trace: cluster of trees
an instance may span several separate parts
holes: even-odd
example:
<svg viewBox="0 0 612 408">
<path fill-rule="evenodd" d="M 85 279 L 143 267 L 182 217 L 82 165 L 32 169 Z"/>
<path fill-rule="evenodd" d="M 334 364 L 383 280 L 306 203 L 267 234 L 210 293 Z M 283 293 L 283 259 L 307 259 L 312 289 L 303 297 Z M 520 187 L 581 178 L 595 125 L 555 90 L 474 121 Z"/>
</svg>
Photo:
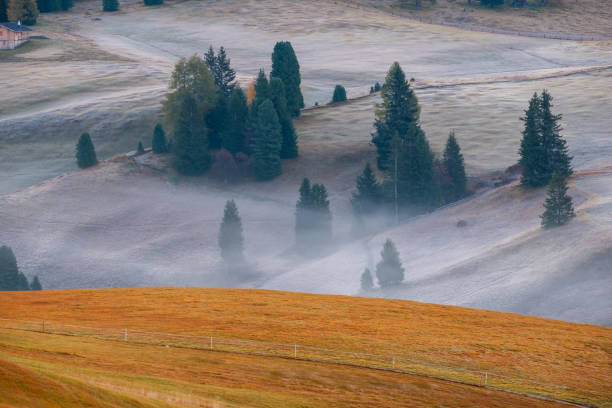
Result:
<svg viewBox="0 0 612 408">
<path fill-rule="evenodd" d="M 404 279 L 404 269 L 401 263 L 398 252 L 394 243 L 389 239 L 387 239 L 383 246 L 381 253 L 381 260 L 377 263 L 375 272 L 378 282 L 381 287 L 386 287 L 400 284 Z M 367 267 L 361 275 L 361 289 L 364 291 L 372 290 L 374 286 L 374 281 L 371 272 Z"/>
<path fill-rule="evenodd" d="M 379 92 L 381 90 L 381 86 L 379 82 L 376 82 L 375 85 L 371 86 L 370 89 L 370 94 L 377 92 Z"/>
<path fill-rule="evenodd" d="M 241 155 L 252 158 L 255 177 L 259 180 L 269 180 L 281 174 L 281 159 L 298 156 L 297 138 L 292 120 L 303 106 L 303 98 L 299 87 L 301 82 L 298 62 L 290 43 L 278 42 L 272 55 L 272 71 L 269 80 L 261 69 L 247 97 L 235 81 L 235 72 L 230 65 L 230 60 L 222 46 L 216 54 L 211 46 L 203 58 L 196 56 L 178 61 L 172 76 L 170 87 L 174 91 L 167 95 L 163 103 L 165 125 L 172 137 L 173 164 L 178 171 L 187 175 L 200 175 L 210 168 L 213 159 L 209 149 L 219 149 L 231 153 L 219 155 L 226 160 L 233 160 Z"/>
<path fill-rule="evenodd" d="M 25 25 L 35 25 L 39 14 L 39 9 L 35 0 L 0 0 L 0 22 L 11 21 L 15 22 L 20 21 Z"/>
<path fill-rule="evenodd" d="M 309 178 L 304 178 L 299 190 L 299 198 L 296 204 L 295 222 L 296 246 L 300 252 L 309 252 L 309 250 L 317 250 L 329 244 L 332 238 L 332 215 L 330 210 L 327 190 L 323 184 L 311 184 Z"/>
<path fill-rule="evenodd" d="M 371 167 L 368 163 L 357 179 L 357 189 L 352 198 L 353 209 L 358 218 L 365 214 L 372 213 L 382 206 L 393 205 L 396 215 L 405 207 L 425 209 L 460 199 L 467 194 L 467 183 L 463 155 L 453 131 L 449 134 L 442 160 L 437 160 L 431 150 L 424 132 L 419 125 L 420 108 L 416 97 L 399 64 L 395 62 L 388 71 L 385 82 L 381 89 L 382 103 L 377 106 L 375 124 L 375 132 L 372 136 L 372 141 L 378 150 L 377 165 L 382 174 L 382 182 L 378 181 Z"/>
<path fill-rule="evenodd" d="M 14 291 L 37 290 L 42 290 L 42 287 L 37 276 L 35 276 L 30 283 L 23 273 L 19 271 L 15 255 L 10 247 L 6 246 L 0 246 L 0 291 Z"/>
</svg>

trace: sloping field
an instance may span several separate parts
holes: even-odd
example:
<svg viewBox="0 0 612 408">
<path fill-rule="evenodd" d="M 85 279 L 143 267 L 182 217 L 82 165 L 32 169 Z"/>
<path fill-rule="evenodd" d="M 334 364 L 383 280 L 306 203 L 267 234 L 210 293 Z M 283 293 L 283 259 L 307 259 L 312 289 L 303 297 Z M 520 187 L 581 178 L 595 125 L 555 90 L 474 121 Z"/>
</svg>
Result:
<svg viewBox="0 0 612 408">
<path fill-rule="evenodd" d="M 610 406 L 610 377 L 611 329 L 515 315 L 403 301 L 246 290 L 153 288 L 141 289 L 58 291 L 0 294 L 0 318 L 42 320 L 102 328 L 118 328 L 206 336 L 211 335 L 343 350 L 406 356 L 431 363 L 454 365 L 518 379 L 514 386 L 526 386 L 533 381 L 549 384 L 556 397 L 602 406 Z M 66 336 L 0 329 L 0 366 L 20 365 L 24 370 L 52 376 L 59 381 L 72 380 L 110 390 L 134 399 L 160 401 L 190 406 L 208 399 L 225 406 L 403 406 L 540 406 L 547 403 L 510 394 L 407 375 L 273 358 L 247 356 L 110 341 L 78 336 Z"/>
</svg>

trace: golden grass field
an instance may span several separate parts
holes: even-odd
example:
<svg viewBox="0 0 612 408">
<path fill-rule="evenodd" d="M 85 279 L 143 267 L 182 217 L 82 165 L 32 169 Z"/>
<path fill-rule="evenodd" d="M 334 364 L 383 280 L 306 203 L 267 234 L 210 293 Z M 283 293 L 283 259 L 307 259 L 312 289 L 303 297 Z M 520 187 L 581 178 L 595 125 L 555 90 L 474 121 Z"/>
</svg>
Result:
<svg viewBox="0 0 612 408">
<path fill-rule="evenodd" d="M 531 380 L 551 385 L 548 395 L 595 406 L 612 406 L 611 367 L 612 329 L 510 314 L 406 301 L 303 294 L 270 291 L 223 289 L 146 288 L 8 293 L 0 294 L 0 318 L 36 321 L 41 320 L 84 326 L 246 339 L 407 357 L 436 364 L 456 366 L 513 377 L 513 389 L 529 391 Z M 17 372 L 32 389 L 51 387 L 72 387 L 70 395 L 99 396 L 109 399 L 122 398 L 121 406 L 164 406 L 161 401 L 171 405 L 196 406 L 204 401 L 206 406 L 281 406 L 532 406 L 548 405 L 543 401 L 492 390 L 408 375 L 359 368 L 272 358 L 118 342 L 86 337 L 65 336 L 0 329 L 0 373 Z M 19 406 L 32 393 L 27 392 L 21 397 L 0 397 L 0 405 Z M 19 388 L 21 382 L 3 373 L 0 378 L 6 389 Z M 40 401 L 47 398 L 38 390 Z"/>
</svg>

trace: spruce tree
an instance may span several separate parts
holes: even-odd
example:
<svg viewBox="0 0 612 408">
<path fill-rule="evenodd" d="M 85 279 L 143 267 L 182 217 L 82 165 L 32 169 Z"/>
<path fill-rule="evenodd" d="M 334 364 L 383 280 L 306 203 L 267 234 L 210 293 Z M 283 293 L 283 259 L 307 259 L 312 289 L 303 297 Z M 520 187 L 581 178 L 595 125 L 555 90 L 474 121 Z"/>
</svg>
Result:
<svg viewBox="0 0 612 408">
<path fill-rule="evenodd" d="M 96 165 L 98 162 L 94 146 L 89 134 L 84 132 L 80 137 L 77 143 L 76 150 L 76 154 L 77 164 L 79 168 L 87 168 Z"/>
<path fill-rule="evenodd" d="M 30 290 L 42 290 L 42 286 L 40 283 L 38 276 L 34 276 L 34 277 L 31 283 L 30 284 Z"/>
<path fill-rule="evenodd" d="M 73 0 L 61 0 L 61 9 L 64 11 L 66 11 L 72 8 L 73 8 L 74 4 Z M 162 0 L 158 0 L 160 1 Z"/>
<path fill-rule="evenodd" d="M 308 178 L 304 178 L 300 188 L 300 196 L 296 204 L 296 245 L 301 252 L 307 252 L 311 249 L 317 249 L 329 243 L 331 239 L 332 231 L 332 227 L 331 223 L 332 219 L 326 188 L 321 184 L 315 184 L 311 186 Z"/>
<path fill-rule="evenodd" d="M 545 157 L 541 141 L 540 132 L 540 120 L 541 116 L 540 107 L 540 99 L 535 92 L 529 103 L 529 107 L 525 111 L 525 115 L 521 119 L 524 123 L 524 127 L 519 152 L 520 158 L 519 163 L 522 168 L 521 184 L 530 187 L 538 187 L 546 184 L 548 180 L 547 171 L 547 161 Z"/>
<path fill-rule="evenodd" d="M 547 168 L 547 181 L 551 179 L 553 174 L 556 173 L 565 178 L 569 177 L 573 172 L 571 165 L 572 158 L 568 155 L 568 148 L 566 142 L 560 134 L 561 128 L 559 122 L 563 115 L 555 115 L 551 112 L 552 104 L 552 96 L 544 89 L 540 98 L 540 113 L 541 117 L 540 124 L 541 141 L 544 156 L 546 160 Z"/>
<path fill-rule="evenodd" d="M 255 96 L 253 104 L 254 108 L 267 99 L 271 99 L 270 90 L 270 86 L 267 78 L 265 73 L 263 69 L 260 69 L 254 85 Z"/>
<path fill-rule="evenodd" d="M 402 282 L 404 278 L 404 269 L 399 258 L 399 254 L 394 244 L 391 240 L 387 239 L 381 252 L 381 260 L 376 267 L 376 276 L 381 287 L 396 285 Z"/>
<path fill-rule="evenodd" d="M 152 138 L 152 151 L 157 154 L 167 153 L 168 149 L 168 145 L 162 125 L 158 123 L 155 127 Z"/>
<path fill-rule="evenodd" d="M 383 197 L 382 187 L 378 182 L 370 164 L 367 162 L 362 173 L 356 178 L 356 185 L 357 191 L 353 193 L 351 202 L 355 210 L 360 214 L 367 214 L 375 211 L 382 201 Z"/>
<path fill-rule="evenodd" d="M 283 158 L 292 158 L 297 157 L 298 153 L 297 139 L 291 116 L 287 108 L 284 85 L 282 81 L 279 78 L 271 77 L 269 83 L 269 91 L 271 99 L 275 107 L 278 116 L 282 131 L 282 143 L 280 156 Z"/>
<path fill-rule="evenodd" d="M 548 188 L 547 197 L 544 204 L 545 211 L 541 216 L 541 223 L 543 228 L 548 228 L 562 225 L 568 222 L 571 218 L 575 217 L 572 200 L 571 196 L 567 195 L 567 186 L 565 177 L 559 174 L 555 173 L 552 177 Z"/>
<path fill-rule="evenodd" d="M 229 98 L 235 86 L 235 72 L 230 65 L 230 60 L 227 56 L 225 49 L 221 46 L 216 56 L 212 46 L 210 46 L 205 56 L 205 60 L 206 64 L 213 75 L 214 81 L 219 90 L 225 97 Z"/>
<path fill-rule="evenodd" d="M 399 150 L 397 184 L 398 186 L 398 201 L 401 206 L 407 205 L 411 205 L 423 208 L 427 208 L 439 204 L 439 186 L 435 177 L 434 164 L 434 157 L 424 133 L 419 127 L 413 127 L 415 134 L 409 136 L 413 143 L 403 142 Z"/>
<path fill-rule="evenodd" d="M 35 0 L 8 0 L 7 7 L 7 17 L 9 21 L 20 21 L 25 25 L 35 25 L 39 16 L 39 12 L 37 4 Z"/>
<path fill-rule="evenodd" d="M 298 117 L 300 114 L 300 109 L 304 107 L 303 95 L 300 88 L 301 80 L 300 69 L 298 61 L 292 46 L 290 42 L 283 41 L 276 43 L 272 56 L 272 71 L 270 76 L 279 78 L 283 81 L 285 88 L 288 110 L 292 117 Z"/>
<path fill-rule="evenodd" d="M 461 153 L 460 148 L 453 131 L 449 135 L 444 152 L 443 159 L 444 166 L 451 181 L 450 190 L 447 197 L 450 202 L 458 200 L 466 195 L 466 185 L 467 181 L 465 171 L 463 155 Z"/>
<path fill-rule="evenodd" d="M 0 0 L 0 22 L 7 22 L 8 20 L 7 12 L 8 0 Z"/>
<path fill-rule="evenodd" d="M 246 97 L 244 93 L 240 87 L 235 87 L 230 97 L 228 109 L 228 127 L 223 134 L 223 147 L 233 154 L 240 152 L 245 150 L 245 143 L 248 118 L 248 109 Z"/>
<path fill-rule="evenodd" d="M 142 142 L 143 141 L 139 141 L 138 143 L 137 150 L 138 153 L 144 153 L 145 151 L 144 146 Z"/>
<path fill-rule="evenodd" d="M 29 290 L 30 287 L 26 277 L 19 271 L 14 253 L 10 247 L 6 246 L 0 246 L 0 291 L 22 291 Z"/>
<path fill-rule="evenodd" d="M 163 0 L 144 0 L 144 5 L 146 6 L 150 6 L 163 4 Z"/>
<path fill-rule="evenodd" d="M 347 97 L 345 88 L 341 85 L 336 85 L 333 93 L 332 102 L 336 103 L 337 102 L 342 102 L 347 100 Z"/>
<path fill-rule="evenodd" d="M 417 98 L 410 86 L 399 64 L 395 62 L 388 71 L 385 83 L 382 88 L 381 96 L 383 100 L 381 104 L 377 105 L 375 125 L 375 132 L 372 136 L 372 143 L 376 146 L 378 154 L 377 164 L 380 170 L 390 170 L 393 149 L 392 144 L 393 135 L 397 133 L 402 141 L 411 146 L 414 142 L 416 137 L 420 111 Z"/>
<path fill-rule="evenodd" d="M 280 156 L 281 146 L 281 127 L 273 104 L 268 98 L 260 103 L 257 109 L 256 136 L 254 148 L 254 170 L 256 179 L 261 181 L 273 179 L 282 173 Z"/>
<path fill-rule="evenodd" d="M 194 176 L 203 174 L 211 165 L 211 156 L 208 150 L 208 143 L 206 135 L 206 130 L 202 118 L 198 115 L 199 111 L 195 98 L 189 93 L 185 92 L 179 96 L 178 116 L 174 125 L 174 129 L 172 153 L 174 157 L 173 165 L 181 174 Z"/>
<path fill-rule="evenodd" d="M 362 274 L 361 277 L 361 290 L 365 292 L 370 291 L 372 290 L 374 286 L 372 274 L 368 268 L 366 268 Z"/>
<path fill-rule="evenodd" d="M 111 12 L 118 11 L 120 6 L 118 0 L 102 0 L 103 6 L 103 11 L 107 12 Z"/>
<path fill-rule="evenodd" d="M 214 149 L 218 149 L 222 146 L 223 134 L 227 131 L 229 119 L 229 110 L 228 106 L 229 102 L 225 94 L 219 93 L 217 100 L 216 105 L 210 109 L 206 116 L 206 123 L 208 130 L 208 138 L 209 148 Z"/>
<path fill-rule="evenodd" d="M 244 243 L 241 219 L 236 205 L 234 200 L 228 200 L 225 205 L 224 214 L 219 233 L 218 240 L 223 260 L 228 263 L 240 263 L 243 259 L 243 243 Z"/>
</svg>

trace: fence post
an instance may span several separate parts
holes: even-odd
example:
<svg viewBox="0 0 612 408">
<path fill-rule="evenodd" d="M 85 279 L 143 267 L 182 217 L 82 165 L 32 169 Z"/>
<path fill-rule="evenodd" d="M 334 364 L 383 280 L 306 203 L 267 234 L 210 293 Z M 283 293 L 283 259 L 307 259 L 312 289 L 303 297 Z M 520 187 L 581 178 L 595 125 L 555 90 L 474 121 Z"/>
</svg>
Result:
<svg viewBox="0 0 612 408">
<path fill-rule="evenodd" d="M 128 331 L 126 327 L 124 330 L 124 341 L 128 341 Z"/>
<path fill-rule="evenodd" d="M 484 381 L 484 386 L 486 387 L 488 383 L 488 372 L 483 373 L 485 374 Z"/>
<path fill-rule="evenodd" d="M 393 356 L 392 359 L 392 368 L 395 369 L 395 356 Z"/>
<path fill-rule="evenodd" d="M 294 358 L 297 358 L 297 344 L 294 344 Z"/>
<path fill-rule="evenodd" d="M 214 337 L 210 336 L 210 350 L 213 350 L 213 338 Z"/>
<path fill-rule="evenodd" d="M 43 319 L 42 324 L 42 333 L 45 333 L 45 322 Z"/>
</svg>

